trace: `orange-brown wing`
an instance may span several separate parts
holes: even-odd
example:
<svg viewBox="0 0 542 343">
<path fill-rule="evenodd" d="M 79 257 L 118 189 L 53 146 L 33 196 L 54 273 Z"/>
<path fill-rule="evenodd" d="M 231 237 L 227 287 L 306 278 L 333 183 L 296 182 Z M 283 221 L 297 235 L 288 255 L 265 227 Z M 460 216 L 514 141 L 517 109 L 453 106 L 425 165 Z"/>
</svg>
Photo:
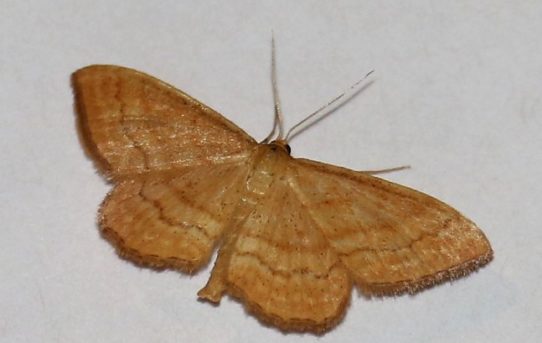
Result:
<svg viewBox="0 0 542 343">
<path fill-rule="evenodd" d="M 191 272 L 203 266 L 209 259 L 215 245 L 224 230 L 230 223 L 233 213 L 239 202 L 239 190 L 243 185 L 248 173 L 248 166 L 244 163 L 225 163 L 208 166 L 202 166 L 176 171 L 175 175 L 161 175 L 122 181 L 115 186 L 102 205 L 101 212 L 100 225 L 103 233 L 116 247 L 120 255 L 140 264 L 157 268 L 173 268 Z"/>
<path fill-rule="evenodd" d="M 79 126 L 84 144 L 102 172 L 116 180 L 151 171 L 170 170 L 189 166 L 229 161 L 246 157 L 249 149 L 256 143 L 250 136 L 213 110 L 184 93 L 161 81 L 143 73 L 123 67 L 102 65 L 95 65 L 80 69 L 74 73 L 72 79 L 75 92 Z"/>
<path fill-rule="evenodd" d="M 413 292 L 446 280 L 462 276 L 489 262 L 492 257 L 492 249 L 483 232 L 471 221 L 449 206 L 423 193 L 359 172 L 307 160 L 300 159 L 295 162 L 294 188 L 320 230 L 351 274 L 352 278 L 364 293 L 379 295 Z"/>
<path fill-rule="evenodd" d="M 285 330 L 312 331 L 323 331 L 333 326 L 341 319 L 350 297 L 352 282 L 347 271 L 316 225 L 309 213 L 293 191 L 287 178 L 280 177 L 287 166 L 281 165 L 281 161 L 274 160 L 260 163 L 258 169 L 253 173 L 247 186 L 246 206 L 238 211 L 239 226 L 225 237 L 225 242 L 221 249 L 207 286 L 198 293 L 200 297 L 217 303 L 225 292 L 242 300 L 250 311 L 254 313 L 262 320 Z"/>
</svg>

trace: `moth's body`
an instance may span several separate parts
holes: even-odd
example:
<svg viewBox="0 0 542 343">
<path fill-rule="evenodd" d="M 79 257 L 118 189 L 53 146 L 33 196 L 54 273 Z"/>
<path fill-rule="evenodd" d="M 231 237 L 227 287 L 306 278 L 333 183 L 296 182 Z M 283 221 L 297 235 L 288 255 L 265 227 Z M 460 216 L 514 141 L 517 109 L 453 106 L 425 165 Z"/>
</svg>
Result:
<svg viewBox="0 0 542 343">
<path fill-rule="evenodd" d="M 291 157 L 287 141 L 279 139 L 267 144 L 260 144 L 222 116 L 187 95 L 160 81 L 137 71 L 115 66 L 90 66 L 76 72 L 73 77 L 83 142 L 100 169 L 115 185 L 101 207 L 100 226 L 103 233 L 124 257 L 142 265 L 158 268 L 171 268 L 192 272 L 207 264 L 215 247 L 220 251 L 208 283 L 197 295 L 215 303 L 226 293 L 238 298 L 261 319 L 284 330 L 307 330 L 317 332 L 333 327 L 343 315 L 354 285 L 367 295 L 393 295 L 417 290 L 467 274 L 490 261 L 492 257 L 491 245 L 476 225 L 449 206 L 425 194 L 363 173 L 322 163 Z"/>
</svg>

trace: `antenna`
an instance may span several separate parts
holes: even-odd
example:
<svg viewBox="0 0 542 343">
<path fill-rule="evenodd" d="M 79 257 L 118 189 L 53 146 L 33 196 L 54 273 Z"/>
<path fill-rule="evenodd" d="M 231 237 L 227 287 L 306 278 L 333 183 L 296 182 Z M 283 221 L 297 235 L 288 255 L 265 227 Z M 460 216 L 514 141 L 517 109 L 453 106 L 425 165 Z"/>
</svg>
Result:
<svg viewBox="0 0 542 343">
<path fill-rule="evenodd" d="M 274 37 L 274 33 L 272 33 L 272 37 L 271 62 L 271 70 L 272 88 L 274 104 L 274 122 L 272 130 L 266 138 L 261 143 L 267 143 L 273 138 L 278 126 L 278 134 L 277 139 L 281 140 L 284 134 L 283 123 L 283 117 L 279 94 L 278 93 L 277 81 L 276 62 L 275 41 Z"/>
<path fill-rule="evenodd" d="M 374 72 L 374 70 L 372 70 L 342 93 L 334 98 L 326 104 L 318 109 L 290 128 L 286 135 L 287 136 L 283 139 L 287 142 L 300 133 L 330 114 L 342 104 L 343 104 L 354 96 L 359 92 L 365 88 L 363 87 L 358 87 L 362 82 Z M 339 103 L 335 107 L 331 107 L 344 97 L 348 93 L 352 93 L 346 97 L 343 102 Z M 301 126 L 315 117 L 320 116 L 304 127 Z"/>
<path fill-rule="evenodd" d="M 276 52 L 274 34 L 272 32 L 271 49 L 271 71 L 272 89 L 274 104 L 274 121 L 272 130 L 261 143 L 268 143 L 272 140 L 280 140 L 286 143 L 300 133 L 321 120 L 331 113 L 347 101 L 370 85 L 371 83 L 360 86 L 364 80 L 368 78 L 375 70 L 372 70 L 356 82 L 346 90 L 290 128 L 284 136 L 283 117 L 282 109 L 278 90 L 277 81 Z M 344 100 L 339 102 L 342 98 Z"/>
</svg>

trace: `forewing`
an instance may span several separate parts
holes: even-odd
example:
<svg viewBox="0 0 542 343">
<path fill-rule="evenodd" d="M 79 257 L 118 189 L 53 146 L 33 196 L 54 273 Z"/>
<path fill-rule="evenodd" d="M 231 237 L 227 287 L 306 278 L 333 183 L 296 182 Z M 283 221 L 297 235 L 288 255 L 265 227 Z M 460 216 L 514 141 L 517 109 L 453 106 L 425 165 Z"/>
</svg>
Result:
<svg viewBox="0 0 542 343">
<path fill-rule="evenodd" d="M 404 292 L 413 292 L 436 283 L 464 275 L 489 262 L 492 257 L 491 246 L 482 231 L 471 221 L 449 206 L 423 193 L 359 172 L 307 160 L 300 159 L 295 162 L 295 190 L 323 234 L 350 272 L 357 285 L 367 294 L 396 294 Z"/>
<path fill-rule="evenodd" d="M 85 146 L 97 163 L 99 168 L 109 176 L 116 179 L 125 179 L 130 176 L 155 171 L 169 170 L 189 166 L 229 161 L 246 157 L 249 149 L 256 143 L 250 136 L 216 112 L 186 94 L 159 80 L 140 72 L 130 69 L 116 66 L 94 65 L 76 71 L 73 75 L 73 84 L 75 93 L 79 127 Z"/>
<path fill-rule="evenodd" d="M 256 186 L 255 190 L 263 190 L 255 197 L 248 200 L 250 212 L 221 249 L 210 280 L 206 287 L 199 292 L 199 296 L 215 302 L 219 301 L 223 293 L 227 292 L 242 300 L 259 318 L 284 330 L 322 331 L 334 325 L 341 319 L 350 296 L 352 283 L 347 271 L 314 222 L 306 208 L 299 200 L 290 187 L 290 183 L 287 178 L 281 177 L 274 171 L 269 170 L 267 175 L 274 175 L 273 181 L 269 187 L 262 187 L 263 182 Z"/>
<path fill-rule="evenodd" d="M 116 247 L 119 254 L 139 264 L 159 268 L 174 268 L 190 272 L 202 266 L 209 260 L 214 246 L 231 219 L 232 214 L 239 202 L 239 189 L 247 177 L 248 166 L 244 163 L 226 163 L 209 166 L 192 167 L 176 171 L 174 175 L 168 174 L 124 181 L 118 183 L 102 204 L 100 225 L 104 234 Z"/>
</svg>

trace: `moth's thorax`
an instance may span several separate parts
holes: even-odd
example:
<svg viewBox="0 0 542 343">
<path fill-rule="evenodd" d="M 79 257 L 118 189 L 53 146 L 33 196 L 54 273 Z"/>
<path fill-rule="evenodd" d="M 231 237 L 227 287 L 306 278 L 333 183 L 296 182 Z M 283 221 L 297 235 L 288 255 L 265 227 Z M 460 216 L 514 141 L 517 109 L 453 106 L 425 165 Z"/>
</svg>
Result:
<svg viewBox="0 0 542 343">
<path fill-rule="evenodd" d="M 274 181 L 284 181 L 288 167 L 292 159 L 285 144 L 273 142 L 268 144 L 259 144 L 255 149 L 252 156 L 252 168 L 248 176 L 246 185 L 247 187 L 247 191 L 257 196 L 260 195 L 264 195 Z"/>
</svg>

